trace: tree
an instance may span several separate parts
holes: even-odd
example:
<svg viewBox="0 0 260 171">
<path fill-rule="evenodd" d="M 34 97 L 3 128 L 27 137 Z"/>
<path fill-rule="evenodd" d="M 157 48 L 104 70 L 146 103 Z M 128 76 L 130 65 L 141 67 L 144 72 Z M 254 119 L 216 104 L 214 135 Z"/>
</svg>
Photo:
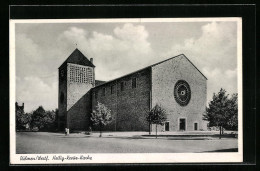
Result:
<svg viewBox="0 0 260 171">
<path fill-rule="evenodd" d="M 24 113 L 20 110 L 19 109 L 16 113 L 16 130 L 23 130 L 27 129 L 27 125 L 28 127 L 31 121 L 31 114 L 25 113 Z"/>
<path fill-rule="evenodd" d="M 237 117 L 238 113 L 237 102 L 237 94 L 233 94 L 231 98 L 227 97 L 229 96 L 224 89 L 221 88 L 221 89 L 218 94 L 213 93 L 213 98 L 209 103 L 209 107 L 206 108 L 206 114 L 203 115 L 203 120 L 205 120 L 209 121 L 209 126 L 215 126 L 219 127 L 220 133 L 220 137 L 221 139 L 221 134 L 223 134 L 223 128 L 228 129 L 230 128 L 237 129 Z"/>
<path fill-rule="evenodd" d="M 55 125 L 56 115 L 55 111 L 51 110 L 53 111 L 46 111 L 42 121 L 43 121 L 43 124 L 44 126 L 42 130 L 47 131 L 55 131 Z"/>
<path fill-rule="evenodd" d="M 100 131 L 100 136 L 98 137 L 102 137 L 102 128 L 106 125 L 110 123 L 112 121 L 111 110 L 109 109 L 103 104 L 99 102 L 98 103 L 96 107 L 96 111 L 95 109 L 91 114 L 91 120 L 93 123 L 93 124 L 98 126 Z"/>
<path fill-rule="evenodd" d="M 45 111 L 43 107 L 41 106 L 39 106 L 34 112 L 33 110 L 32 117 L 31 127 L 33 130 L 37 129 L 39 130 L 43 128 L 44 126 L 44 124 L 43 119 L 45 115 Z"/>
<path fill-rule="evenodd" d="M 160 105 L 157 104 L 149 111 L 147 116 L 146 119 L 149 123 L 149 127 L 151 123 L 152 124 L 156 124 L 156 139 L 157 137 L 157 125 L 160 124 L 158 125 L 163 125 L 164 123 L 167 119 L 165 108 L 164 110 Z"/>
<path fill-rule="evenodd" d="M 32 115 L 31 128 L 34 130 L 48 131 L 52 131 L 55 130 L 55 125 L 56 115 L 55 111 L 45 111 L 43 107 L 41 106 L 40 106 L 34 111 L 33 111 Z"/>
<path fill-rule="evenodd" d="M 237 103 L 238 98 L 238 94 L 236 92 L 235 95 L 234 93 L 230 99 L 229 98 L 228 108 L 230 116 L 229 117 L 227 121 L 227 123 L 224 127 L 227 129 L 232 130 L 238 130 L 238 101 Z"/>
</svg>

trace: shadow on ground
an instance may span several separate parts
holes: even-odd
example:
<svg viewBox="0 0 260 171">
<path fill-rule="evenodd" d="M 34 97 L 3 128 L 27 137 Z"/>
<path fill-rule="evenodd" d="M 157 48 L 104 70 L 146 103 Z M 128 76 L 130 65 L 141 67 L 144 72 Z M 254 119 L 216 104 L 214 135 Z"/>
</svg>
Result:
<svg viewBox="0 0 260 171">
<path fill-rule="evenodd" d="M 83 136 L 77 137 L 79 136 L 67 136 L 61 135 L 57 137 L 64 138 L 99 138 L 116 139 L 129 139 L 127 140 L 134 139 L 147 139 L 147 140 L 151 139 L 156 140 L 154 139 L 163 140 L 212 140 L 217 138 L 201 137 L 159 137 L 158 135 L 158 138 L 154 137 L 155 136 L 147 137 L 139 136 L 125 137 L 119 136 L 121 137 L 113 136 L 104 136 L 100 137 L 94 136 L 88 136 L 90 135 Z"/>
<path fill-rule="evenodd" d="M 170 137 L 172 138 L 168 137 L 157 137 L 159 138 L 153 137 L 145 137 L 141 136 L 125 137 L 114 137 L 110 136 L 112 137 L 102 137 L 105 138 L 111 138 L 126 139 L 151 139 L 155 140 L 153 139 L 168 140 L 211 140 L 210 138 L 198 137 Z"/>
<path fill-rule="evenodd" d="M 203 151 L 206 152 L 238 152 L 238 148 L 231 148 L 229 149 L 224 149 L 211 151 Z"/>
<path fill-rule="evenodd" d="M 159 137 L 170 137 L 168 138 L 173 137 L 191 137 L 189 138 L 194 137 L 206 137 L 219 138 L 219 134 L 213 134 L 209 135 L 205 134 L 206 135 L 201 135 L 197 134 L 199 135 L 157 135 Z M 235 134 L 223 134 L 225 135 L 221 135 L 221 138 L 237 138 Z M 156 135 L 142 135 L 142 136 L 147 137 L 156 137 Z"/>
<path fill-rule="evenodd" d="M 93 138 L 90 136 L 86 136 L 82 137 L 84 136 L 81 137 L 69 136 L 60 136 L 60 138 L 78 138 L 76 139 L 81 138 Z"/>
</svg>

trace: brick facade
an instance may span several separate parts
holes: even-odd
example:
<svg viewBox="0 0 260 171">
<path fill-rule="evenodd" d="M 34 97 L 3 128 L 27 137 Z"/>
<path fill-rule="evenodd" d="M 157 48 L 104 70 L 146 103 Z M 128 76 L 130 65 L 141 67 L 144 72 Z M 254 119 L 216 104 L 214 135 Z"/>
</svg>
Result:
<svg viewBox="0 0 260 171">
<path fill-rule="evenodd" d="M 161 106 L 166 109 L 168 121 L 169 121 L 169 131 L 179 131 L 179 123 L 181 118 L 186 119 L 186 131 L 194 131 L 194 123 L 198 123 L 198 130 L 202 129 L 206 130 L 205 123 L 202 119 L 202 115 L 204 114 L 206 107 L 206 100 L 207 86 L 206 82 L 207 80 L 195 67 L 184 55 L 180 55 L 176 57 L 159 64 L 152 67 L 152 106 L 156 106 L 156 103 L 163 105 Z M 182 106 L 177 103 L 174 97 L 174 86 L 178 80 L 185 80 L 189 84 L 191 91 L 191 97 L 189 102 L 187 106 Z M 161 130 L 165 130 L 164 126 L 157 129 Z M 153 130 L 155 129 L 153 125 Z"/>
<path fill-rule="evenodd" d="M 94 109 L 98 102 L 105 104 L 111 111 L 112 116 L 113 120 L 109 125 L 104 128 L 105 130 L 116 131 L 145 131 L 149 130 L 149 126 L 145 119 L 145 115 L 150 108 L 150 69 L 143 70 L 108 83 L 93 88 L 92 95 L 93 96 L 92 101 L 92 109 Z M 133 87 L 132 83 L 133 79 L 136 79 L 136 87 Z M 123 90 L 121 90 L 121 84 L 123 84 Z"/>
<path fill-rule="evenodd" d="M 68 128 L 72 131 L 77 130 L 84 130 L 88 129 L 89 125 L 90 115 L 92 109 L 91 104 L 91 88 L 93 88 L 95 84 L 94 65 L 88 61 L 88 59 L 80 52 L 76 49 L 70 56 L 61 66 L 59 69 L 59 117 L 58 122 L 60 131 L 65 129 L 63 128 Z"/>
<path fill-rule="evenodd" d="M 206 130 L 206 123 L 202 120 L 202 116 L 205 111 L 206 106 L 207 80 L 205 76 L 190 62 L 186 56 L 182 55 L 177 56 L 156 64 L 147 67 L 143 69 L 108 82 L 97 81 L 97 85 L 95 87 L 95 76 L 94 65 L 82 56 L 81 52 L 75 52 L 80 55 L 80 58 L 76 56 L 77 60 L 69 59 L 70 62 L 76 61 L 76 63 L 71 63 L 63 64 L 59 69 L 59 125 L 63 124 L 62 120 L 64 120 L 65 126 L 73 130 L 87 130 L 91 125 L 90 119 L 91 113 L 95 108 L 98 102 L 105 104 L 111 111 L 113 121 L 103 129 L 106 131 L 149 131 L 149 126 L 145 117 L 150 109 L 158 103 L 167 111 L 168 124 L 158 127 L 158 131 L 165 131 L 169 126 L 169 131 L 179 131 L 181 119 L 185 119 L 185 131 L 193 131 L 197 126 L 197 130 Z M 177 103 L 174 97 L 174 86 L 178 80 L 184 80 L 188 83 L 191 93 L 190 101 L 186 106 L 182 106 Z M 82 77 L 76 74 L 72 75 L 71 68 L 80 68 L 76 71 L 81 73 Z M 61 78 L 61 71 L 66 71 L 64 79 Z M 61 102 L 61 93 L 65 99 Z M 92 127 L 93 131 L 99 128 Z M 152 129 L 156 129 L 153 124 Z M 80 61 L 84 58 L 84 62 Z"/>
<path fill-rule="evenodd" d="M 67 127 L 71 129 L 72 130 L 85 130 L 88 128 L 89 124 L 89 113 L 91 113 L 91 95 L 90 90 L 95 86 L 93 85 L 94 84 L 71 81 L 67 81 L 67 119 L 68 119 L 67 123 Z M 68 69 L 67 73 L 67 80 L 70 80 L 70 74 L 69 76 L 70 69 Z M 91 72 L 93 72 L 93 68 L 89 67 L 83 67 L 91 69 Z M 68 64 L 68 68 L 72 65 L 76 65 L 74 64 Z"/>
</svg>

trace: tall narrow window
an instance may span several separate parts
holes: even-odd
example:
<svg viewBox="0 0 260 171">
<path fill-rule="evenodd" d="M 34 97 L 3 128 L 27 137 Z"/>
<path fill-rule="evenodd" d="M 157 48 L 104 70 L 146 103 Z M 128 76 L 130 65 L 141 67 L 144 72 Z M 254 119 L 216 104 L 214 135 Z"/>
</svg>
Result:
<svg viewBox="0 0 260 171">
<path fill-rule="evenodd" d="M 136 88 L 136 78 L 132 78 L 132 88 Z"/>
<path fill-rule="evenodd" d="M 121 82 L 120 85 L 121 91 L 124 91 L 124 82 Z"/>
<path fill-rule="evenodd" d="M 115 92 L 115 85 L 112 85 L 111 88 L 111 94 L 114 94 Z"/>
</svg>

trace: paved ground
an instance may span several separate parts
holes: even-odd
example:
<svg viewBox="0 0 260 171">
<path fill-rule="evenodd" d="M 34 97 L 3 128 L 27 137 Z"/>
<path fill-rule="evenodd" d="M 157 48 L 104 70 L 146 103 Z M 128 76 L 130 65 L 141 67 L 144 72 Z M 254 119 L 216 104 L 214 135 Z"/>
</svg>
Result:
<svg viewBox="0 0 260 171">
<path fill-rule="evenodd" d="M 103 133 L 103 137 L 99 138 L 99 133 L 93 133 L 91 136 L 79 133 L 70 134 L 69 136 L 59 133 L 37 132 L 17 132 L 16 136 L 17 154 L 44 153 L 155 153 L 159 153 L 202 152 L 211 152 L 216 151 L 220 152 L 231 151 L 237 151 L 238 144 L 237 138 L 225 138 L 219 139 L 215 137 L 198 137 L 200 136 L 192 137 L 158 137 L 157 139 L 154 137 L 147 137 L 141 136 L 149 134 L 146 132 L 111 132 Z M 159 133 L 169 135 L 178 134 L 180 133 Z M 203 135 L 208 133 L 195 132 L 199 134 Z M 185 134 L 195 134 L 195 133 L 186 133 Z"/>
</svg>

